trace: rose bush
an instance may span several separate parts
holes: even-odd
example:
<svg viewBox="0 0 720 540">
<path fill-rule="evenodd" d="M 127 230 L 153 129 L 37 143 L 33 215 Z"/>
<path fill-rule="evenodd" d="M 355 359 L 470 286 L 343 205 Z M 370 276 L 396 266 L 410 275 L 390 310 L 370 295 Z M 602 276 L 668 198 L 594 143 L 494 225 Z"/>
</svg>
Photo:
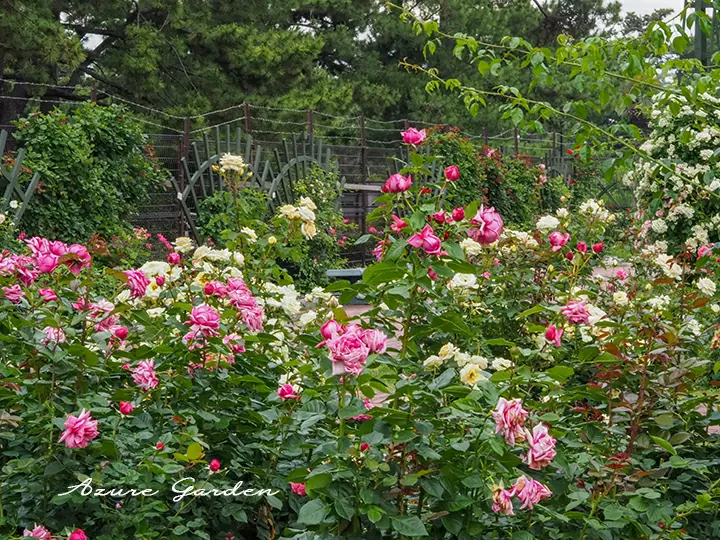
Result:
<svg viewBox="0 0 720 540">
<path fill-rule="evenodd" d="M 387 226 L 360 241 L 376 240 L 377 263 L 367 268 L 360 283 L 337 282 L 303 296 L 274 269 L 271 237 L 241 228 L 225 249 L 195 245 L 187 238 L 176 239 L 165 260 L 105 273 L 116 288 L 102 297 L 96 290 L 97 273 L 84 247 L 30 237 L 21 250 L 3 252 L 0 262 L 1 415 L 0 456 L 3 478 L 1 531 L 9 536 L 113 538 L 413 538 L 711 538 L 718 526 L 717 394 L 713 389 L 719 342 L 714 276 L 718 264 L 711 247 L 692 259 L 639 251 L 621 261 L 611 256 L 614 215 L 596 200 L 539 217 L 530 231 L 512 230 L 497 210 L 478 201 L 452 208 L 446 194 L 456 188 L 451 174 L 436 184 L 393 180 L 373 217 Z M 287 235 L 307 235 L 312 200 L 281 208 L 272 221 Z M 401 177 L 421 179 L 436 158 L 421 151 L 425 135 L 416 130 L 405 137 L 414 149 Z M 340 305 L 360 294 L 372 305 L 361 320 L 349 321 Z M 232 489 L 238 483 L 270 491 L 239 496 Z M 105 493 L 82 495 L 88 485 Z"/>
</svg>

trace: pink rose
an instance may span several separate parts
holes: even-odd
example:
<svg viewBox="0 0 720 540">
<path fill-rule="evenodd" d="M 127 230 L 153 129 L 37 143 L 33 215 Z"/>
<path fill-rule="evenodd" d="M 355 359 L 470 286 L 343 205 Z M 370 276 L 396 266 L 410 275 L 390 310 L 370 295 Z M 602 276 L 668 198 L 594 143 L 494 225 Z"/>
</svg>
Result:
<svg viewBox="0 0 720 540">
<path fill-rule="evenodd" d="M 393 224 L 391 225 L 391 229 L 398 234 L 400 233 L 402 229 L 408 226 L 406 222 L 395 215 L 392 215 Z"/>
<path fill-rule="evenodd" d="M 39 288 L 38 292 L 43 301 L 46 302 L 56 301 L 59 299 L 58 298 L 55 292 L 51 289 L 45 289 Z"/>
<path fill-rule="evenodd" d="M 233 353 L 238 354 L 245 352 L 244 341 L 239 333 L 232 333 L 223 337 L 223 343 L 229 347 Z"/>
<path fill-rule="evenodd" d="M 132 377 L 135 383 L 144 391 L 156 388 L 159 382 L 154 369 L 154 360 L 143 360 L 145 361 L 140 361 L 138 367 L 135 368 L 132 373 Z"/>
<path fill-rule="evenodd" d="M 698 247 L 697 255 L 697 259 L 699 259 L 710 253 L 710 252 L 714 246 L 713 244 L 707 244 L 709 245 L 704 245 L 699 248 Z"/>
<path fill-rule="evenodd" d="M 291 399 L 300 399 L 300 396 L 295 393 L 294 387 L 290 384 L 284 384 L 277 389 L 277 394 L 280 398 L 284 400 Z"/>
<path fill-rule="evenodd" d="M 603 251 L 604 247 L 604 245 L 602 242 L 598 242 L 598 243 L 593 244 L 592 248 L 593 252 L 598 253 L 598 254 Z"/>
<path fill-rule="evenodd" d="M 165 276 L 158 276 L 155 278 L 155 282 L 158 287 L 162 287 L 164 284 L 166 280 Z"/>
<path fill-rule="evenodd" d="M 516 483 L 512 486 L 512 490 L 517 497 L 523 502 L 521 509 L 527 509 L 532 510 L 534 505 L 542 500 L 552 496 L 552 492 L 543 484 L 523 475 L 516 480 Z"/>
<path fill-rule="evenodd" d="M 147 288 L 150 283 L 150 279 L 140 270 L 126 270 L 124 273 L 128 280 L 127 286 L 130 288 L 131 296 L 133 298 L 141 298 L 145 295 Z"/>
<path fill-rule="evenodd" d="M 119 409 L 120 413 L 124 415 L 128 415 L 132 413 L 134 409 L 134 408 L 130 402 L 124 402 L 124 401 L 119 403 Z"/>
<path fill-rule="evenodd" d="M 385 246 L 388 242 L 384 241 L 386 240 L 382 240 L 372 249 L 371 253 L 378 261 L 382 259 L 383 251 Z"/>
<path fill-rule="evenodd" d="M 556 439 L 549 435 L 547 427 L 542 424 L 538 424 L 533 429 L 532 433 L 527 433 L 526 436 L 530 447 L 526 455 L 522 457 L 523 461 L 527 464 L 530 469 L 539 470 L 543 467 L 549 465 L 555 457 L 556 453 L 555 449 Z"/>
<path fill-rule="evenodd" d="M 481 206 L 475 216 L 471 220 L 471 224 L 476 227 L 467 234 L 480 244 L 490 244 L 498 240 L 503 229 L 503 221 L 500 215 L 492 208 L 485 208 Z"/>
<path fill-rule="evenodd" d="M 51 344 L 55 345 L 66 342 L 66 336 L 63 329 L 54 327 L 48 326 L 43 329 L 43 333 L 45 337 L 42 339 L 42 343 L 46 346 L 48 346 Z"/>
<path fill-rule="evenodd" d="M 496 409 L 491 413 L 496 422 L 496 433 L 503 432 L 504 437 L 507 444 L 514 446 L 516 441 L 522 441 L 525 437 L 525 432 L 523 428 L 524 422 L 529 414 L 523 407 L 520 399 L 507 400 L 501 397 L 498 402 Z"/>
<path fill-rule="evenodd" d="M 432 268 L 433 267 L 429 267 L 428 270 L 427 274 L 429 278 L 433 281 L 437 280 L 439 276 L 438 275 Z"/>
<path fill-rule="evenodd" d="M 117 338 L 121 340 L 125 340 L 127 337 L 129 332 L 127 327 L 121 326 L 114 326 L 110 328 L 111 333 Z"/>
<path fill-rule="evenodd" d="M 86 535 L 84 531 L 80 529 L 77 529 L 71 533 L 68 539 L 69 540 L 88 540 Z"/>
<path fill-rule="evenodd" d="M 165 449 L 165 444 L 161 441 L 159 441 L 155 446 L 156 450 L 161 451 Z"/>
<path fill-rule="evenodd" d="M 58 265 L 59 257 L 48 252 L 36 255 L 36 260 L 37 266 L 40 273 L 52 273 L 56 269 Z"/>
<path fill-rule="evenodd" d="M 219 460 L 215 459 L 212 459 L 209 465 L 209 470 L 212 472 L 216 472 L 221 468 L 221 464 Z"/>
<path fill-rule="evenodd" d="M 39 237 L 33 237 L 25 241 L 25 243 L 28 247 L 34 256 L 36 256 L 40 254 L 49 252 L 50 248 L 50 243 L 47 239 Z"/>
<path fill-rule="evenodd" d="M 220 318 L 219 313 L 212 307 L 206 304 L 193 307 L 187 324 L 192 324 L 192 329 L 200 332 L 206 337 L 216 336 L 218 333 Z"/>
<path fill-rule="evenodd" d="M 362 371 L 370 351 L 368 347 L 357 333 L 353 332 L 348 332 L 342 335 L 337 335 L 328 340 L 327 345 L 330 352 L 330 358 L 333 363 L 333 375 L 338 375 L 349 373 L 355 375 L 359 375 Z"/>
<path fill-rule="evenodd" d="M 444 169 L 446 170 L 444 172 L 446 180 L 453 182 L 459 179 L 460 175 L 459 169 L 456 165 L 452 165 Z"/>
<path fill-rule="evenodd" d="M 425 225 L 421 232 L 415 234 L 408 239 L 408 244 L 416 248 L 421 248 L 428 254 L 439 254 L 441 251 L 441 240 L 434 233 L 433 229 L 429 225 Z"/>
<path fill-rule="evenodd" d="M 582 242 L 578 242 L 576 249 L 579 251 L 583 253 L 586 253 L 588 249 L 587 245 L 586 243 L 581 241 Z"/>
<path fill-rule="evenodd" d="M 465 210 L 461 207 L 457 207 L 452 210 L 452 215 L 451 213 L 452 219 L 456 222 L 458 222 L 463 220 L 465 216 Z"/>
<path fill-rule="evenodd" d="M 437 212 L 432 215 L 433 219 L 436 223 L 441 224 L 445 222 L 446 220 L 446 216 L 444 211 L 441 211 Z"/>
<path fill-rule="evenodd" d="M 547 326 L 545 333 L 545 337 L 548 342 L 552 343 L 556 347 L 560 347 L 562 335 L 564 334 L 564 329 L 558 328 L 554 325 Z"/>
<path fill-rule="evenodd" d="M 216 296 L 220 298 L 226 298 L 229 292 L 227 286 L 217 281 L 211 281 L 205 285 L 204 290 L 204 294 L 211 296 Z"/>
<path fill-rule="evenodd" d="M 91 412 L 82 409 L 81 414 L 77 417 L 68 414 L 65 424 L 65 428 L 58 442 L 65 442 L 66 447 L 71 448 L 85 448 L 90 441 L 98 436 L 97 421 L 91 418 Z"/>
<path fill-rule="evenodd" d="M 181 260 L 181 257 L 179 253 L 176 252 L 172 252 L 168 254 L 167 261 L 170 264 L 175 265 L 180 264 Z"/>
<path fill-rule="evenodd" d="M 72 244 L 67 249 L 66 255 L 73 255 L 70 259 L 65 262 L 71 272 L 77 276 L 83 268 L 90 267 L 92 259 L 85 246 L 78 244 Z"/>
<path fill-rule="evenodd" d="M 557 231 L 553 231 L 549 236 L 549 240 L 552 247 L 552 251 L 555 252 L 561 249 L 568 241 L 571 235 L 568 233 L 563 234 Z"/>
<path fill-rule="evenodd" d="M 492 511 L 495 513 L 501 513 L 505 515 L 514 515 L 512 500 L 514 494 L 512 490 L 497 489 L 493 495 L 493 500 Z"/>
<path fill-rule="evenodd" d="M 345 333 L 345 327 L 333 319 L 326 321 L 322 326 L 320 330 L 321 334 L 325 340 L 329 340 L 337 335 Z"/>
<path fill-rule="evenodd" d="M 249 293 L 250 292 L 245 282 L 240 278 L 229 278 L 227 282 L 227 286 L 229 291 L 233 292 L 234 291 L 240 291 Z"/>
<path fill-rule="evenodd" d="M 616 271 L 616 277 L 617 277 L 622 281 L 623 281 L 628 278 L 628 273 L 623 269 L 621 268 Z"/>
<path fill-rule="evenodd" d="M 263 331 L 263 316 L 264 312 L 262 307 L 258 306 L 253 307 L 245 309 L 242 313 L 242 320 L 247 326 L 250 331 Z"/>
<path fill-rule="evenodd" d="M 23 533 L 23 537 L 28 537 L 35 538 L 43 540 L 51 540 L 52 536 L 50 531 L 44 527 L 35 523 L 33 530 L 25 529 Z"/>
<path fill-rule="evenodd" d="M 419 130 L 419 132 L 416 128 L 410 127 L 405 131 L 401 133 L 402 138 L 404 143 L 416 146 L 420 145 L 424 141 L 426 137 L 426 133 L 425 129 Z"/>
<path fill-rule="evenodd" d="M 291 490 L 294 493 L 300 496 L 307 496 L 305 483 L 300 483 L 290 482 Z"/>
<path fill-rule="evenodd" d="M 567 318 L 569 322 L 576 323 L 588 323 L 590 314 L 587 309 L 585 301 L 577 302 L 579 301 L 570 301 L 566 306 L 561 309 L 563 315 Z"/>
<path fill-rule="evenodd" d="M 366 344 L 370 351 L 370 353 L 379 354 L 384 353 L 386 349 L 387 335 L 380 331 L 375 329 L 364 330 L 361 340 Z"/>
<path fill-rule="evenodd" d="M 7 287 L 2 287 L 2 290 L 7 300 L 14 304 L 19 304 L 26 295 L 18 284 Z"/>
<path fill-rule="evenodd" d="M 412 184 L 412 176 L 405 177 L 398 173 L 397 173 L 390 176 L 382 188 L 383 193 L 400 193 L 408 190 Z"/>
</svg>

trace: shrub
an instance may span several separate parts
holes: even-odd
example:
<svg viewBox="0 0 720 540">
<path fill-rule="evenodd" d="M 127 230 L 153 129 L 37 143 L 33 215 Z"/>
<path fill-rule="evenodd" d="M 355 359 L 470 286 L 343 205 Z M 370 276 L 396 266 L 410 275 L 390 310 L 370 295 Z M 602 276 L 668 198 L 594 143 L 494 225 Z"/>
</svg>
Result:
<svg viewBox="0 0 720 540">
<path fill-rule="evenodd" d="M 41 180 L 19 227 L 29 235 L 43 234 L 68 241 L 85 241 L 94 233 L 110 236 L 131 229 L 125 220 L 147 197 L 149 188 L 157 189 L 167 176 L 153 156 L 140 125 L 129 118 L 126 108 L 116 106 L 102 107 L 94 104 L 87 104 L 74 108 L 70 114 L 57 109 L 47 114 L 35 114 L 17 122 L 18 129 L 13 135 L 27 150 L 24 166 L 41 174 Z M 30 172 L 26 176 L 29 182 Z"/>
</svg>

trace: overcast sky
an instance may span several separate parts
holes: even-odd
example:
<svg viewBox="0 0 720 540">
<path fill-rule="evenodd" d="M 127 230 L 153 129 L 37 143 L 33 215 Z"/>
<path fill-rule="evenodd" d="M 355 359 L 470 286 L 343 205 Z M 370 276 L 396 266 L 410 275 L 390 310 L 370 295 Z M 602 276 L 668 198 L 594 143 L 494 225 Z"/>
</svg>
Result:
<svg viewBox="0 0 720 540">
<path fill-rule="evenodd" d="M 652 13 L 655 9 L 668 8 L 673 8 L 679 11 L 683 6 L 683 0 L 621 0 L 623 6 L 623 10 L 627 12 L 634 12 L 640 14 Z"/>
</svg>

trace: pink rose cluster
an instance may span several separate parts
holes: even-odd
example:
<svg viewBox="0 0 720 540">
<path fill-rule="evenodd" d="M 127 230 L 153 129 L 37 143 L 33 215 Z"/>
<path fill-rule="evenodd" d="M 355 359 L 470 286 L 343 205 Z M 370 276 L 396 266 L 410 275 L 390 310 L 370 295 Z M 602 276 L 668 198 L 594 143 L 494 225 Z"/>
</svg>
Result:
<svg viewBox="0 0 720 540">
<path fill-rule="evenodd" d="M 383 332 L 373 329 L 364 329 L 355 324 L 344 326 L 334 320 L 329 320 L 321 328 L 321 333 L 324 339 L 317 347 L 325 346 L 329 349 L 333 370 L 333 375 L 342 375 L 348 373 L 358 376 L 362 371 L 369 354 L 380 354 L 386 351 L 387 336 Z"/>
<path fill-rule="evenodd" d="M 408 239 L 408 244 L 419 249 L 423 249 L 426 254 L 431 255 L 440 255 L 442 252 L 442 244 L 440 238 L 435 235 L 431 225 L 425 225 L 421 232 L 415 234 Z"/>
<path fill-rule="evenodd" d="M 493 207 L 487 208 L 481 206 L 471 221 L 472 228 L 468 231 L 468 235 L 477 242 L 484 245 L 490 244 L 498 240 L 503 230 L 503 221 L 499 213 L 497 213 Z"/>
<path fill-rule="evenodd" d="M 587 303 L 584 301 L 569 301 L 567 305 L 561 309 L 562 313 L 570 323 L 582 323 L 587 324 L 589 321 L 590 314 L 587 308 Z"/>
<path fill-rule="evenodd" d="M 505 490 L 501 489 L 496 490 L 493 496 L 493 501 L 492 510 L 496 513 L 502 513 L 506 515 L 514 515 L 512 501 L 512 497 L 516 496 L 522 502 L 521 509 L 526 509 L 531 510 L 542 500 L 551 497 L 552 493 L 548 487 L 530 477 L 523 476 L 522 474 L 510 488 Z"/>
<path fill-rule="evenodd" d="M 247 326 L 250 331 L 262 331 L 264 311 L 243 280 L 239 278 L 231 278 L 227 280 L 228 296 L 228 300 L 231 306 L 239 312 L 239 316 Z"/>
</svg>

